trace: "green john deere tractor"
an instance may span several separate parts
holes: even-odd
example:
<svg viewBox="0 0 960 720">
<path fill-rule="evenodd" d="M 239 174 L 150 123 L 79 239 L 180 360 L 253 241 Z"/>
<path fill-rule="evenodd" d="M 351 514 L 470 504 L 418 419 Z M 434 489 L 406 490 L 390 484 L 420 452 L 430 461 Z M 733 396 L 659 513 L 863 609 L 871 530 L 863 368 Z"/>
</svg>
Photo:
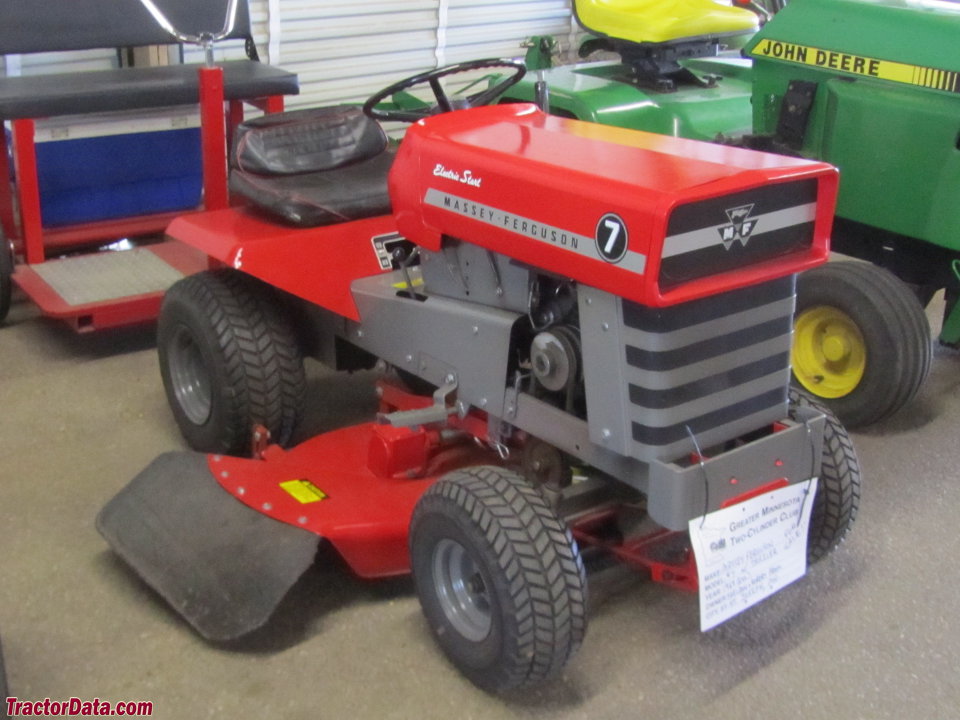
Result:
<svg viewBox="0 0 960 720">
<path fill-rule="evenodd" d="M 842 172 L 832 248 L 864 262 L 833 262 L 800 277 L 792 363 L 796 383 L 821 398 L 849 426 L 863 426 L 889 416 L 915 396 L 929 371 L 932 352 L 929 327 L 923 308 L 937 290 L 945 289 L 946 306 L 940 341 L 952 347 L 960 344 L 960 210 L 953 197 L 960 185 L 960 66 L 960 4 L 903 0 L 792 0 L 761 27 L 732 30 L 716 20 L 690 31 L 681 18 L 700 7 L 684 0 L 659 9 L 652 22 L 643 12 L 652 4 L 636 0 L 574 0 L 579 21 L 598 37 L 584 44 L 586 51 L 599 47 L 620 53 L 620 61 L 594 62 L 539 71 L 549 88 L 550 111 L 583 119 L 699 139 L 708 139 L 825 160 Z M 515 87 L 512 100 L 534 99 L 533 81 Z M 664 35 L 661 20 L 669 15 L 677 20 Z M 740 42 L 743 49 L 732 56 L 721 49 Z M 751 238 L 762 242 L 762 221 Z"/>
</svg>

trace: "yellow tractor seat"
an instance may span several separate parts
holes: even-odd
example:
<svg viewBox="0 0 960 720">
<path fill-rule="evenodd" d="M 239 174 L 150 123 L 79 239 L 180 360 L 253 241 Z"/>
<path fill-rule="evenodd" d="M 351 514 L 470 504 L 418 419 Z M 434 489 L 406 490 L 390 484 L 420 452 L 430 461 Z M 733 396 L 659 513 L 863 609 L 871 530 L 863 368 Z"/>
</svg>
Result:
<svg viewBox="0 0 960 720">
<path fill-rule="evenodd" d="M 717 79 L 709 76 L 699 77 L 682 65 L 685 59 L 718 55 L 722 43 L 729 46 L 732 38 L 745 40 L 759 29 L 759 17 L 751 11 L 722 4 L 719 0 L 574 0 L 573 7 L 578 22 L 594 36 L 580 45 L 579 55 L 585 57 L 598 50 L 617 52 L 630 71 L 629 81 L 659 92 L 674 92 L 679 84 L 692 84 L 711 88 Z"/>
<path fill-rule="evenodd" d="M 756 14 L 748 10 L 721 4 L 712 0 L 574 0 L 574 10 L 579 23 L 587 30 L 593 33 L 638 44 L 664 43 L 702 38 L 718 38 L 756 32 L 759 28 L 759 20 Z"/>
</svg>

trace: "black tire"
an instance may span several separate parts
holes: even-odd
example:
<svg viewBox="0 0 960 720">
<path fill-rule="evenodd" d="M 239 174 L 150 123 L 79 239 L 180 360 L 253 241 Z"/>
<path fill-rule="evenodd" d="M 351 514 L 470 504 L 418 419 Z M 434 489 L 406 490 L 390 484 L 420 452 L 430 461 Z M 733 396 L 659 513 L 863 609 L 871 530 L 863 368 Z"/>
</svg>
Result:
<svg viewBox="0 0 960 720">
<path fill-rule="evenodd" d="M 5 237 L 1 228 L 0 231 L 0 324 L 5 320 L 11 307 L 13 282 L 12 278 L 14 270 L 14 261 L 12 249 Z"/>
<path fill-rule="evenodd" d="M 242 455 L 249 451 L 254 425 L 264 425 L 270 432 L 273 443 L 288 445 L 302 412 L 305 378 L 302 354 L 293 328 L 271 288 L 236 271 L 226 269 L 199 273 L 176 282 L 165 295 L 158 323 L 158 347 L 161 372 L 167 397 L 179 428 L 193 450 Z"/>
<path fill-rule="evenodd" d="M 847 427 L 857 428 L 882 420 L 901 408 L 915 396 L 929 373 L 932 357 L 932 342 L 928 320 L 915 294 L 901 281 L 885 269 L 863 262 L 832 262 L 801 274 L 798 282 L 794 345 L 792 356 L 794 384 L 808 391 L 829 408 Z M 825 338 L 842 336 L 844 332 L 857 336 L 851 344 L 858 352 L 835 351 L 836 360 L 829 358 Z M 830 329 L 846 324 L 847 328 L 836 334 Z M 830 318 L 841 318 L 841 323 L 829 322 Z"/>
<path fill-rule="evenodd" d="M 537 490 L 518 475 L 505 469 L 484 466 L 452 472 L 433 485 L 418 503 L 411 522 L 410 549 L 414 577 L 420 603 L 436 641 L 456 667 L 476 685 L 488 691 L 500 692 L 537 683 L 557 675 L 582 642 L 586 627 L 586 576 L 579 550 L 567 526 L 560 521 Z"/>
<path fill-rule="evenodd" d="M 847 431 L 829 409 L 803 391 L 791 388 L 789 393 L 790 403 L 792 407 L 810 407 L 826 415 L 821 462 L 808 533 L 808 562 L 812 563 L 822 558 L 841 542 L 849 530 L 857 515 L 860 498 L 861 475 L 859 461 Z"/>
</svg>

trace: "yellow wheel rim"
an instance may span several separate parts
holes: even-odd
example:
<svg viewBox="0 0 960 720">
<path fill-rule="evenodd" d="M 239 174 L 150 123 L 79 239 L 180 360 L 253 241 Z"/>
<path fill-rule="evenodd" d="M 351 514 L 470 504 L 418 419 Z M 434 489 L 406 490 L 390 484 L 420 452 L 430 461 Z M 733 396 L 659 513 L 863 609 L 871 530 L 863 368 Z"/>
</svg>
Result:
<svg viewBox="0 0 960 720">
<path fill-rule="evenodd" d="M 796 316 L 791 357 L 794 375 L 803 387 L 818 396 L 825 398 L 837 398 L 845 396 L 852 392 L 862 380 L 866 363 L 866 344 L 858 327 L 851 317 L 836 308 L 827 306 L 817 306 L 803 311 Z"/>
</svg>

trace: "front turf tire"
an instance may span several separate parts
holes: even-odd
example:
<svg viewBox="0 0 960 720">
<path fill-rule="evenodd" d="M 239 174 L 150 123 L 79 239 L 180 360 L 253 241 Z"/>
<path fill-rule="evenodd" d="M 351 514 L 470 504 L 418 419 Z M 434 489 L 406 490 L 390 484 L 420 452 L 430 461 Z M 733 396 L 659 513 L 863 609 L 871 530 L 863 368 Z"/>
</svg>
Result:
<svg viewBox="0 0 960 720">
<path fill-rule="evenodd" d="M 797 308 L 791 357 L 794 381 L 831 409 L 846 427 L 855 428 L 878 422 L 900 409 L 916 395 L 929 372 L 932 358 L 932 344 L 929 324 L 922 306 L 911 289 L 887 270 L 868 263 L 843 261 L 829 263 L 800 274 L 797 286 Z"/>
<path fill-rule="evenodd" d="M 813 563 L 825 556 L 843 540 L 857 516 L 860 499 L 861 477 L 859 461 L 847 431 L 829 409 L 804 392 L 791 387 L 789 394 L 790 406 L 811 408 L 825 414 L 823 445 L 816 492 L 808 532 L 808 562 Z"/>
<path fill-rule="evenodd" d="M 158 323 L 158 348 L 161 373 L 168 401 L 181 432 L 193 450 L 240 455 L 249 453 L 254 426 L 262 425 L 270 432 L 273 443 L 288 445 L 301 415 L 305 383 L 302 354 L 293 328 L 271 288 L 235 270 L 223 269 L 195 274 L 176 282 L 165 295 Z"/>
<path fill-rule="evenodd" d="M 557 676 L 582 642 L 586 626 L 586 577 L 579 551 L 569 529 L 556 515 L 538 491 L 517 474 L 497 467 L 482 466 L 449 473 L 431 487 L 418 503 L 411 522 L 410 549 L 414 578 L 422 609 L 436 641 L 455 666 L 476 685 L 488 691 L 501 692 L 538 683 Z"/>
</svg>

